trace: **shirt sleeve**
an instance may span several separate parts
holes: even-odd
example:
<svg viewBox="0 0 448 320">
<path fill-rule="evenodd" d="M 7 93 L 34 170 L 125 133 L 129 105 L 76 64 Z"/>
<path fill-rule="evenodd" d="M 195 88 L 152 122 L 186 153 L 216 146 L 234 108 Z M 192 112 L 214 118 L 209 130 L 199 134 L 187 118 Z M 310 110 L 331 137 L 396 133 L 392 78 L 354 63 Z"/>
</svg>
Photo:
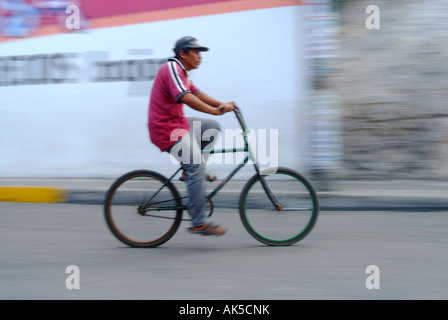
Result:
<svg viewBox="0 0 448 320">
<path fill-rule="evenodd" d="M 180 98 L 187 93 L 195 93 L 190 89 L 198 90 L 194 85 L 192 86 L 187 83 L 187 78 L 185 74 L 182 69 L 178 68 L 177 63 L 171 60 L 168 64 L 169 73 L 168 80 L 168 89 L 171 95 L 177 103 L 180 103 Z"/>
</svg>

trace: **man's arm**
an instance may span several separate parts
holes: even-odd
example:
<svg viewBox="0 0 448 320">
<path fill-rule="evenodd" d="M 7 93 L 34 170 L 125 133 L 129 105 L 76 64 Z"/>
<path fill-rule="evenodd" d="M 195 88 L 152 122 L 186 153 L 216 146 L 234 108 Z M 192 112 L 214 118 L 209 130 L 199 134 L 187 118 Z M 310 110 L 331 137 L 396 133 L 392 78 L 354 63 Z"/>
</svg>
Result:
<svg viewBox="0 0 448 320">
<path fill-rule="evenodd" d="M 196 96 L 191 93 L 187 93 L 181 97 L 180 102 L 186 104 L 194 110 L 214 115 L 221 115 L 227 112 L 232 111 L 235 104 L 234 102 L 228 103 L 223 103 L 213 98 L 202 92 L 199 92 Z"/>
<path fill-rule="evenodd" d="M 201 91 L 195 96 L 197 97 L 202 101 L 212 106 L 213 107 L 217 108 L 218 107 L 222 104 L 221 102 L 211 97 L 205 93 Z"/>
</svg>

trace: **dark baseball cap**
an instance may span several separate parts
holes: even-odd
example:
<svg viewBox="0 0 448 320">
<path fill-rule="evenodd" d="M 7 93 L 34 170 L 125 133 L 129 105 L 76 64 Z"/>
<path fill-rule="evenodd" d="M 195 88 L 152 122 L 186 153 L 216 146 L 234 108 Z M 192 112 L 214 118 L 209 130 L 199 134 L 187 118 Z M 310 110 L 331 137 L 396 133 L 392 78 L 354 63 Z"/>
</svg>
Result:
<svg viewBox="0 0 448 320">
<path fill-rule="evenodd" d="M 209 48 L 199 45 L 198 40 L 195 38 L 190 36 L 186 36 L 181 38 L 175 43 L 175 46 L 173 50 L 176 54 L 181 50 L 188 49 L 197 49 L 200 51 L 207 51 L 210 49 Z"/>
</svg>

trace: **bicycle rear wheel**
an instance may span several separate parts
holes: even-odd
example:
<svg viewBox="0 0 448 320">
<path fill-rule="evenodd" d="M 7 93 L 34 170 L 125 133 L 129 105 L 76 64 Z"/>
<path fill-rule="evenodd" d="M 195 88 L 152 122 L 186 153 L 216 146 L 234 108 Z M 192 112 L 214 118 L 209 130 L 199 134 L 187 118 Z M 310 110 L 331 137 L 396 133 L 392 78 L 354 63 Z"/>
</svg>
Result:
<svg viewBox="0 0 448 320">
<path fill-rule="evenodd" d="M 303 176 L 292 170 L 285 168 L 279 168 L 274 174 L 268 175 L 263 175 L 266 185 L 281 205 L 281 209 L 276 209 L 269 198 L 262 184 L 259 176 L 255 175 L 247 182 L 241 194 L 239 206 L 241 219 L 245 228 L 254 238 L 263 243 L 271 246 L 290 245 L 295 243 L 301 240 L 308 235 L 313 228 L 317 220 L 319 209 L 318 197 L 313 187 Z"/>
<path fill-rule="evenodd" d="M 104 210 L 106 221 L 108 226 L 114 235 L 122 242 L 132 247 L 147 248 L 160 246 L 171 238 L 177 230 L 181 222 L 183 209 L 181 199 L 177 190 L 173 184 L 161 175 L 155 172 L 144 170 L 137 170 L 126 174 L 116 180 L 110 188 L 106 196 Z"/>
</svg>

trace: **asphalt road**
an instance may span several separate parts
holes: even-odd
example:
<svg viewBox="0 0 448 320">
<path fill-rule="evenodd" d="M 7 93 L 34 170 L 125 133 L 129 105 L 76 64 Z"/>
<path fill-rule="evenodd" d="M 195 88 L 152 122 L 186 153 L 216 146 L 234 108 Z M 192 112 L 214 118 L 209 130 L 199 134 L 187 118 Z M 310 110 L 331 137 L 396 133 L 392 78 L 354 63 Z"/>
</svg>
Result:
<svg viewBox="0 0 448 320">
<path fill-rule="evenodd" d="M 256 241 L 244 229 L 236 210 L 216 209 L 214 220 L 230 229 L 224 237 L 206 237 L 186 233 L 187 222 L 182 224 L 177 234 L 163 246 L 155 249 L 135 249 L 124 246 L 108 231 L 100 205 L 10 203 L 0 201 L 0 299 L 154 299 L 173 300 L 231 299 L 235 300 L 252 299 L 274 300 L 331 299 L 448 299 L 448 274 L 445 269 L 448 264 L 448 215 L 444 212 L 405 212 L 401 211 L 379 212 L 322 212 L 315 228 L 309 236 L 298 244 L 287 247 L 268 247 Z M 376 266 L 373 274 L 365 270 L 370 266 Z M 366 282 L 380 286 L 368 289 Z M 78 271 L 66 268 L 75 265 Z"/>
</svg>

